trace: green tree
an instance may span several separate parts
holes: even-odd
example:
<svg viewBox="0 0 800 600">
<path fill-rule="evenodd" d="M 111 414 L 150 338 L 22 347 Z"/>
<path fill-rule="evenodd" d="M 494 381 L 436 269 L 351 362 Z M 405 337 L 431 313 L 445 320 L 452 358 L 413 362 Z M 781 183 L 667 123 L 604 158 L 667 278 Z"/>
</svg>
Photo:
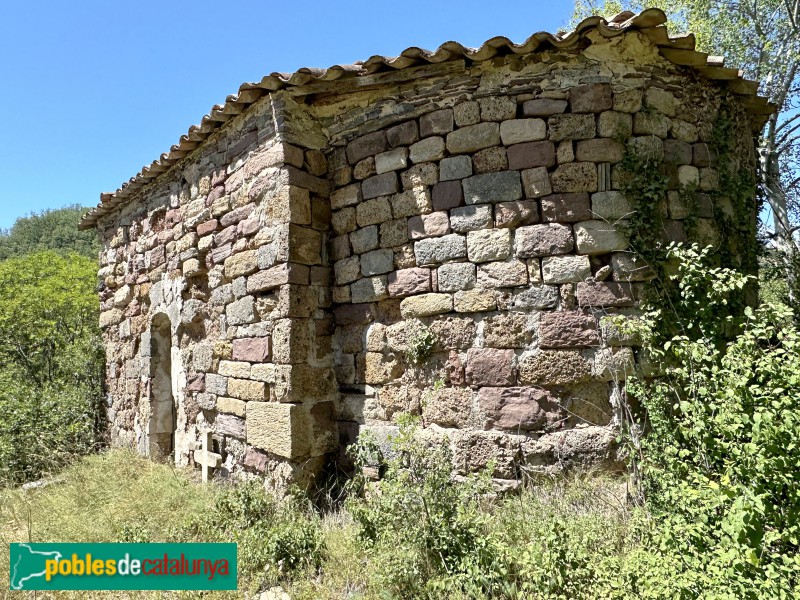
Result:
<svg viewBox="0 0 800 600">
<path fill-rule="evenodd" d="M 0 479 L 24 480 L 37 477 L 44 471 L 61 466 L 68 457 L 87 452 L 95 446 L 100 430 L 100 409 L 102 396 L 103 358 L 98 322 L 98 306 L 95 292 L 96 266 L 94 260 L 72 253 L 64 255 L 53 251 L 46 251 L 0 261 Z"/>
<path fill-rule="evenodd" d="M 78 224 L 81 217 L 88 209 L 75 204 L 59 209 L 50 209 L 18 219 L 9 230 L 0 230 L 0 260 L 43 250 L 54 250 L 62 252 L 73 252 L 92 259 L 96 259 L 99 247 L 94 231 L 78 231 Z"/>
</svg>

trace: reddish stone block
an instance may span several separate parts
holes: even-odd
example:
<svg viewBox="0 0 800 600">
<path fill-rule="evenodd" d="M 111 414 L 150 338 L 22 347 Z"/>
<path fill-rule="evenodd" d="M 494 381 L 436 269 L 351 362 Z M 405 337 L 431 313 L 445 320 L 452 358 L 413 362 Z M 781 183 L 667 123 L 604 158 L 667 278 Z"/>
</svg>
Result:
<svg viewBox="0 0 800 600">
<path fill-rule="evenodd" d="M 468 352 L 465 373 L 467 383 L 474 386 L 503 386 L 514 385 L 516 378 L 514 363 L 515 352 L 511 349 L 477 348 L 470 348 Z"/>
<path fill-rule="evenodd" d="M 435 184 L 432 189 L 432 203 L 434 211 L 448 210 L 462 205 L 464 200 L 463 189 L 460 180 L 442 182 Z"/>
<path fill-rule="evenodd" d="M 252 447 L 247 447 L 244 458 L 244 466 L 259 472 L 265 471 L 267 466 L 268 456 L 265 452 L 260 451 Z"/>
<path fill-rule="evenodd" d="M 591 220 L 593 216 L 589 194 L 585 192 L 572 193 L 554 194 L 541 199 L 542 217 L 542 222 L 575 222 Z"/>
<path fill-rule="evenodd" d="M 416 268 L 403 269 L 390 273 L 388 277 L 388 290 L 390 297 L 403 297 L 415 294 L 431 292 L 431 270 L 426 268 Z"/>
<path fill-rule="evenodd" d="M 261 362 L 268 361 L 270 354 L 270 337 L 262 337 L 260 338 L 246 338 L 234 339 L 232 343 L 232 357 L 234 361 Z"/>
<path fill-rule="evenodd" d="M 598 324 L 593 316 L 577 311 L 543 312 L 540 319 L 539 334 L 539 342 L 540 348 L 569 348 L 590 347 L 599 345 L 599 339 Z"/>
<path fill-rule="evenodd" d="M 549 167 L 555 165 L 555 147 L 552 141 L 535 141 L 510 146 L 507 151 L 508 163 L 509 170 L 521 170 L 541 166 Z"/>
<path fill-rule="evenodd" d="M 218 225 L 218 219 L 213 219 L 200 224 L 199 224 L 196 229 L 198 236 L 204 236 L 209 234 L 215 231 Z"/>
<path fill-rule="evenodd" d="M 478 400 L 482 413 L 486 415 L 486 428 L 498 429 L 509 431 L 537 431 L 553 425 L 564 417 L 563 411 L 560 407 L 558 398 L 546 390 L 534 387 L 486 387 L 479 390 L 478 395 Z"/>
<path fill-rule="evenodd" d="M 196 392 L 203 392 L 205 389 L 205 374 L 201 373 L 196 373 L 187 376 L 186 390 Z"/>
<path fill-rule="evenodd" d="M 612 105 L 612 90 L 611 85 L 607 84 L 594 83 L 575 87 L 570 90 L 570 104 L 573 113 L 596 113 L 611 109 Z"/>
<path fill-rule="evenodd" d="M 588 283 L 585 282 L 577 284 L 577 298 L 580 306 L 595 306 L 614 307 L 631 306 L 635 304 L 632 289 L 630 283 L 606 282 L 596 282 Z"/>
</svg>

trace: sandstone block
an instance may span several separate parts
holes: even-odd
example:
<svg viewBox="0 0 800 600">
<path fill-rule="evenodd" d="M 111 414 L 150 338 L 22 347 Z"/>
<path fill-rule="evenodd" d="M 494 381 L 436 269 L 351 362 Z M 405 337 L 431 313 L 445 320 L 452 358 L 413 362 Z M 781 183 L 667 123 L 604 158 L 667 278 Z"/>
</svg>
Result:
<svg viewBox="0 0 800 600">
<path fill-rule="evenodd" d="M 387 276 L 364 277 L 350 285 L 352 303 L 359 303 L 376 302 L 384 299 L 388 297 L 387 284 Z"/>
<path fill-rule="evenodd" d="M 602 254 L 626 249 L 628 244 L 624 236 L 612 225 L 604 221 L 593 220 L 576 223 L 574 226 L 576 250 L 579 254 Z"/>
<path fill-rule="evenodd" d="M 207 373 L 205 380 L 205 387 L 207 392 L 221 396 L 225 396 L 227 393 L 227 386 L 228 378 L 219 374 Z"/>
<path fill-rule="evenodd" d="M 393 267 L 393 260 L 394 254 L 392 250 L 382 249 L 368 252 L 361 255 L 361 274 L 367 277 L 374 275 L 378 275 L 392 271 Z"/>
<path fill-rule="evenodd" d="M 559 193 L 570 192 L 596 192 L 598 188 L 598 177 L 597 166 L 591 162 L 575 162 L 559 165 L 551 175 L 550 179 L 553 192 Z"/>
<path fill-rule="evenodd" d="M 472 162 L 469 156 L 456 156 L 442 159 L 439 165 L 439 178 L 441 182 L 463 179 L 472 175 Z"/>
<path fill-rule="evenodd" d="M 504 172 L 476 175 L 463 180 L 464 197 L 467 204 L 494 203 L 519 200 L 522 196 L 522 190 L 519 173 L 515 171 L 506 171 Z"/>
<path fill-rule="evenodd" d="M 566 110 L 567 104 L 566 100 L 543 98 L 523 102 L 522 109 L 523 115 L 527 117 L 544 117 L 562 113 Z"/>
<path fill-rule="evenodd" d="M 633 306 L 635 303 L 631 286 L 629 283 L 606 282 L 582 282 L 577 284 L 577 297 L 579 306 L 619 307 L 628 306 Z"/>
<path fill-rule="evenodd" d="M 545 197 L 541 199 L 542 216 L 542 221 L 546 223 L 553 222 L 568 223 L 592 219 L 593 215 L 592 213 L 589 194 L 584 192 L 572 193 L 556 194 Z"/>
<path fill-rule="evenodd" d="M 626 113 L 636 113 L 641 110 L 642 104 L 642 99 L 643 95 L 641 89 L 631 89 L 615 93 L 613 96 L 613 110 Z"/>
<path fill-rule="evenodd" d="M 252 400 L 264 400 L 267 396 L 266 384 L 264 382 L 241 379 L 231 378 L 228 381 L 228 394 L 232 397 L 247 401 Z"/>
<path fill-rule="evenodd" d="M 633 118 L 633 133 L 637 135 L 653 135 L 663 139 L 667 137 L 671 124 L 671 120 L 663 114 L 652 112 L 637 112 Z"/>
<path fill-rule="evenodd" d="M 697 187 L 700 183 L 700 173 L 697 167 L 690 165 L 682 165 L 678 167 L 678 180 L 679 186 Z"/>
<path fill-rule="evenodd" d="M 533 333 L 529 325 L 529 318 L 527 314 L 519 312 L 509 312 L 488 317 L 484 323 L 484 345 L 493 348 L 524 348 L 530 344 L 532 340 Z"/>
<path fill-rule="evenodd" d="M 582 255 L 562 255 L 543 258 L 541 263 L 543 279 L 546 284 L 559 284 L 584 281 L 591 276 L 591 269 L 588 256 Z"/>
<path fill-rule="evenodd" d="M 382 130 L 359 137 L 347 144 L 346 150 L 347 158 L 350 164 L 355 164 L 361 160 L 369 156 L 373 156 L 387 149 L 387 144 L 386 135 Z"/>
<path fill-rule="evenodd" d="M 659 88 L 651 87 L 646 90 L 644 97 L 645 106 L 659 111 L 669 117 L 675 117 L 677 113 L 680 104 L 672 92 Z"/>
<path fill-rule="evenodd" d="M 613 191 L 607 191 L 605 192 L 595 192 L 591 197 L 592 212 L 596 218 L 612 222 L 627 218 L 633 213 L 633 207 L 621 192 Z"/>
<path fill-rule="evenodd" d="M 552 141 L 532 141 L 534 142 L 520 143 L 509 147 L 507 152 L 508 160 L 508 168 L 512 170 L 521 170 L 536 167 L 549 167 L 555 165 L 555 147 Z"/>
<path fill-rule="evenodd" d="M 437 165 L 434 163 L 421 163 L 415 165 L 401 173 L 401 177 L 402 185 L 405 190 L 421 188 L 425 186 L 431 186 L 438 182 L 439 178 Z"/>
<path fill-rule="evenodd" d="M 227 258 L 224 263 L 225 274 L 230 280 L 240 276 L 249 274 L 257 270 L 258 266 L 257 251 L 251 250 L 237 253 Z"/>
<path fill-rule="evenodd" d="M 500 132 L 502 143 L 508 146 L 525 142 L 529 142 L 539 140 L 543 140 L 547 137 L 546 124 L 544 120 L 536 118 L 529 118 L 527 119 L 515 119 L 503 121 L 500 125 Z"/>
<path fill-rule="evenodd" d="M 495 96 L 482 98 L 478 100 L 480 107 L 480 115 L 482 121 L 501 121 L 514 118 L 517 108 L 517 103 L 510 98 L 504 97 L 499 97 Z"/>
<path fill-rule="evenodd" d="M 688 143 L 677 140 L 669 139 L 664 141 L 664 160 L 666 163 L 678 165 L 687 165 L 692 163 L 692 146 Z"/>
<path fill-rule="evenodd" d="M 463 349 L 471 347 L 474 343 L 476 334 L 477 326 L 473 318 L 447 317 L 434 320 L 430 326 L 430 331 L 434 338 L 436 351 L 454 349 Z"/>
<path fill-rule="evenodd" d="M 683 120 L 673 119 L 671 129 L 673 137 L 676 139 L 690 144 L 696 142 L 699 138 L 698 130 L 696 126 Z"/>
<path fill-rule="evenodd" d="M 528 284 L 528 271 L 526 263 L 515 259 L 505 261 L 485 263 L 478 266 L 477 281 L 479 287 L 490 288 L 517 287 Z"/>
<path fill-rule="evenodd" d="M 539 344 L 541 348 L 573 348 L 599 346 L 599 336 L 597 323 L 594 317 L 578 311 L 543 312 L 540 318 L 539 337 Z"/>
<path fill-rule="evenodd" d="M 389 144 L 393 147 L 402 146 L 408 146 L 419 140 L 419 135 L 417 122 L 412 120 L 387 129 L 386 133 Z"/>
<path fill-rule="evenodd" d="M 375 169 L 378 175 L 391 171 L 399 170 L 407 168 L 408 154 L 408 149 L 404 148 L 398 148 L 376 155 L 375 160 Z"/>
<path fill-rule="evenodd" d="M 507 259 L 511 253 L 511 234 L 509 229 L 484 229 L 480 230 L 467 232 L 467 247 L 469 260 L 475 263 L 480 263 Z"/>
<path fill-rule="evenodd" d="M 549 139 L 553 141 L 571 140 L 590 139 L 595 137 L 596 131 L 595 117 L 591 114 L 561 114 L 552 116 L 548 119 Z"/>
<path fill-rule="evenodd" d="M 623 112 L 611 111 L 606 111 L 599 115 L 597 121 L 597 135 L 602 138 L 611 138 L 616 140 L 629 138 L 632 134 L 633 120 L 631 115 Z"/>
<path fill-rule="evenodd" d="M 414 163 L 421 163 L 439 160 L 445 156 L 445 140 L 441 137 L 436 136 L 422 139 L 409 147 L 409 158 Z"/>
<path fill-rule="evenodd" d="M 474 288 L 476 281 L 476 268 L 474 264 L 467 262 L 465 263 L 448 263 L 443 265 L 437 269 L 438 288 L 440 292 L 452 292 Z"/>
<path fill-rule="evenodd" d="M 362 200 L 361 192 L 361 188 L 359 184 L 352 184 L 338 189 L 331 193 L 330 200 L 332 210 L 337 210 L 344 207 L 357 205 Z"/>
<path fill-rule="evenodd" d="M 493 223 L 492 216 L 492 209 L 490 205 L 474 205 L 451 209 L 449 223 L 454 232 L 463 233 L 480 229 L 491 228 Z"/>
<path fill-rule="evenodd" d="M 363 181 L 361 185 L 362 195 L 365 200 L 382 196 L 393 194 L 399 191 L 399 186 L 396 172 L 392 171 L 371 177 Z"/>
<path fill-rule="evenodd" d="M 410 268 L 396 271 L 388 275 L 388 294 L 393 298 L 431 292 L 430 269 L 418 268 Z"/>
<path fill-rule="evenodd" d="M 504 386 L 513 385 L 516 379 L 515 354 L 512 349 L 476 348 L 470 348 L 467 353 L 465 373 L 467 383 L 472 386 Z"/>
<path fill-rule="evenodd" d="M 476 124 L 480 122 L 480 107 L 477 101 L 469 101 L 467 102 L 462 102 L 454 107 L 454 118 L 455 122 L 458 127 L 463 127 Z"/>
<path fill-rule="evenodd" d="M 245 421 L 239 417 L 229 414 L 221 413 L 215 416 L 213 428 L 216 433 L 240 439 L 245 439 Z"/>
<path fill-rule="evenodd" d="M 250 402 L 247 406 L 247 443 L 275 455 L 291 459 L 318 456 L 334 451 L 338 446 L 338 438 L 334 419 L 332 402 L 294 404 L 266 402 Z"/>
<path fill-rule="evenodd" d="M 463 154 L 476 152 L 485 148 L 499 145 L 501 141 L 500 136 L 499 123 L 486 122 L 460 128 L 448 134 L 446 140 L 446 149 L 452 154 Z"/>
<path fill-rule="evenodd" d="M 582 140 L 577 142 L 575 153 L 575 160 L 579 162 L 601 162 L 616 163 L 621 161 L 624 155 L 625 149 L 624 144 L 613 139 L 600 137 L 588 140 Z"/>
<path fill-rule="evenodd" d="M 377 248 L 379 244 L 378 227 L 373 225 L 359 229 L 350 234 L 350 245 L 351 243 L 353 253 L 360 254 Z"/>
<path fill-rule="evenodd" d="M 466 237 L 458 234 L 450 234 L 436 238 L 430 238 L 419 240 L 414 243 L 414 252 L 418 266 L 422 266 L 445 262 L 456 259 L 463 258 L 467 255 Z"/>
<path fill-rule="evenodd" d="M 434 391 L 429 396 L 427 401 L 423 407 L 423 416 L 427 422 L 444 427 L 465 427 L 469 424 L 472 410 L 472 390 L 465 388 L 455 388 L 451 387 Z"/>
<path fill-rule="evenodd" d="M 403 318 L 419 317 L 428 316 L 450 312 L 453 310 L 453 298 L 451 294 L 435 293 L 430 293 L 408 297 L 401 301 L 400 307 Z"/>
<path fill-rule="evenodd" d="M 476 174 L 504 171 L 508 169 L 508 162 L 505 147 L 492 147 L 480 151 L 474 154 L 472 159 L 474 170 Z"/>
<path fill-rule="evenodd" d="M 420 117 L 419 124 L 420 135 L 424 138 L 433 135 L 439 135 L 448 133 L 454 130 L 454 120 L 453 109 L 449 108 L 445 108 L 428 113 Z"/>
<path fill-rule="evenodd" d="M 361 275 L 361 268 L 360 261 L 358 256 L 354 256 L 335 262 L 334 264 L 334 277 L 337 285 L 342 285 L 350 283 L 358 279 Z"/>
<path fill-rule="evenodd" d="M 528 385 L 562 386 L 585 382 L 592 380 L 592 363 L 583 356 L 579 350 L 542 350 L 521 360 L 519 364 L 519 373 L 520 383 Z"/>
<path fill-rule="evenodd" d="M 242 325 L 254 322 L 256 320 L 255 307 L 255 299 L 251 296 L 246 296 L 226 306 L 225 310 L 227 321 L 229 325 Z"/>
<path fill-rule="evenodd" d="M 429 214 L 411 217 L 408 221 L 407 229 L 411 239 L 419 239 L 444 235 L 450 232 L 450 223 L 447 211 L 438 211 Z"/>
<path fill-rule="evenodd" d="M 469 290 L 456 292 L 454 296 L 454 307 L 457 312 L 466 313 L 492 311 L 496 310 L 497 304 L 495 293 L 491 290 L 481 289 L 473 289 Z"/>
<path fill-rule="evenodd" d="M 402 365 L 396 356 L 392 354 L 387 355 L 377 352 L 367 352 L 364 356 L 364 382 L 370 385 L 378 385 L 392 382 L 401 376 L 403 371 Z"/>
<path fill-rule="evenodd" d="M 405 244 L 409 238 L 409 229 L 408 220 L 403 218 L 383 222 L 380 225 L 379 234 L 381 247 L 386 248 L 391 248 Z"/>
<path fill-rule="evenodd" d="M 486 419 L 484 427 L 489 428 L 515 432 L 544 430 L 549 426 L 554 424 L 563 418 L 563 411 L 559 408 L 558 399 L 552 393 L 540 388 L 512 387 L 485 387 L 478 391 L 478 404 Z"/>
<path fill-rule="evenodd" d="M 522 227 L 517 230 L 515 238 L 515 252 L 518 257 L 525 258 L 547 256 L 557 254 L 565 254 L 572 251 L 574 244 L 571 226 L 552 223 Z"/>
<path fill-rule="evenodd" d="M 593 83 L 574 87 L 570 91 L 569 101 L 573 113 L 596 113 L 611 109 L 612 105 L 612 91 L 611 84 Z"/>
<path fill-rule="evenodd" d="M 392 212 L 395 218 L 408 217 L 432 212 L 431 196 L 429 190 L 422 188 L 416 188 L 396 194 L 391 198 Z"/>
<path fill-rule="evenodd" d="M 356 209 L 352 207 L 348 207 L 332 213 L 331 221 L 331 225 L 335 233 L 339 235 L 345 234 L 353 231 L 357 228 L 356 215 Z"/>
<path fill-rule="evenodd" d="M 525 196 L 527 198 L 539 198 L 548 195 L 552 192 L 550 179 L 546 167 L 537 167 L 522 171 L 522 180 Z"/>
<path fill-rule="evenodd" d="M 234 339 L 232 343 L 232 357 L 234 361 L 263 362 L 269 358 L 270 354 L 270 337 L 262 337 L 260 338 L 248 338 Z"/>
<path fill-rule="evenodd" d="M 633 374 L 635 369 L 635 364 L 633 352 L 630 347 L 618 347 L 616 348 L 606 348 L 596 351 L 594 358 L 593 371 L 593 375 L 598 379 L 605 381 L 623 381 L 629 376 Z"/>
<path fill-rule="evenodd" d="M 550 285 L 532 285 L 527 288 L 516 293 L 512 298 L 509 304 L 509 309 L 514 310 L 537 310 L 552 309 L 557 307 L 559 299 L 559 292 L 558 287 Z"/>
<path fill-rule="evenodd" d="M 246 401 L 228 397 L 220 397 L 216 399 L 215 407 L 218 412 L 232 414 L 238 417 L 245 417 L 246 407 Z"/>
<path fill-rule="evenodd" d="M 521 225 L 526 225 L 533 224 L 538 222 L 538 210 L 535 201 L 516 201 L 514 202 L 499 203 L 495 205 L 495 226 L 499 228 L 504 227 L 515 228 Z"/>
</svg>

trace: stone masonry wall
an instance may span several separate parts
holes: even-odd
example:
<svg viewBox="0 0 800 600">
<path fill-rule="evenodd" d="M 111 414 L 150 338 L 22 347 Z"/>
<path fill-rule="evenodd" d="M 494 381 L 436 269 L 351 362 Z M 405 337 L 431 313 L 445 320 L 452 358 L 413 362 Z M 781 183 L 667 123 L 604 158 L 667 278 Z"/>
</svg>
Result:
<svg viewBox="0 0 800 600">
<path fill-rule="evenodd" d="M 643 34 L 631 32 L 614 38 L 598 37 L 580 51 L 547 51 L 472 64 L 462 60 L 374 75 L 368 79 L 298 86 L 265 96 L 187 156 L 182 164 L 154 180 L 135 201 L 101 222 L 101 317 L 108 357 L 109 415 L 114 443 L 150 452 L 148 433 L 152 400 L 149 332 L 155 315 L 166 314 L 171 322 L 173 392 L 176 408 L 175 460 L 190 464 L 201 429 L 211 427 L 225 474 L 266 477 L 277 486 L 315 474 L 361 431 L 370 430 L 383 442 L 395 431 L 394 420 L 404 411 L 422 415 L 425 436 L 447 437 L 454 451 L 454 468 L 464 474 L 496 461 L 495 478 L 515 480 L 525 471 L 549 471 L 576 464 L 616 466 L 614 441 L 625 377 L 643 365 L 633 342 L 603 320 L 608 314 L 630 316 L 651 273 L 631 253 L 622 231 L 633 207 L 620 191 L 619 164 L 628 148 L 664 159 L 671 171 L 669 200 L 664 207 L 664 239 L 687 240 L 683 219 L 692 218 L 699 241 L 714 244 L 720 238 L 713 218 L 715 208 L 708 193 L 718 186 L 717 160 L 709 144 L 721 94 L 661 57 Z M 408 352 L 427 333 L 434 340 L 431 354 L 415 364 Z M 692 216 L 678 194 L 683 185 L 696 188 L 699 212 Z"/>
</svg>

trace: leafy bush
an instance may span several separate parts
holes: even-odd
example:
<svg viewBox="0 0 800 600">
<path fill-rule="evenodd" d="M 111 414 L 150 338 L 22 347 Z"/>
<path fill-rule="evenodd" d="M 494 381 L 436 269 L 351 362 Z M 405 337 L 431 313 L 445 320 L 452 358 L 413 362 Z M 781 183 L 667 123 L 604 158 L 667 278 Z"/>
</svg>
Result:
<svg viewBox="0 0 800 600">
<path fill-rule="evenodd" d="M 64 256 L 53 252 L 43 252 L 0 262 L 0 480 L 25 481 L 62 467 L 70 457 L 91 451 L 98 443 L 102 425 L 101 406 L 104 363 L 98 324 L 98 306 L 95 292 L 96 266 L 92 260 L 73 254 Z"/>
</svg>

